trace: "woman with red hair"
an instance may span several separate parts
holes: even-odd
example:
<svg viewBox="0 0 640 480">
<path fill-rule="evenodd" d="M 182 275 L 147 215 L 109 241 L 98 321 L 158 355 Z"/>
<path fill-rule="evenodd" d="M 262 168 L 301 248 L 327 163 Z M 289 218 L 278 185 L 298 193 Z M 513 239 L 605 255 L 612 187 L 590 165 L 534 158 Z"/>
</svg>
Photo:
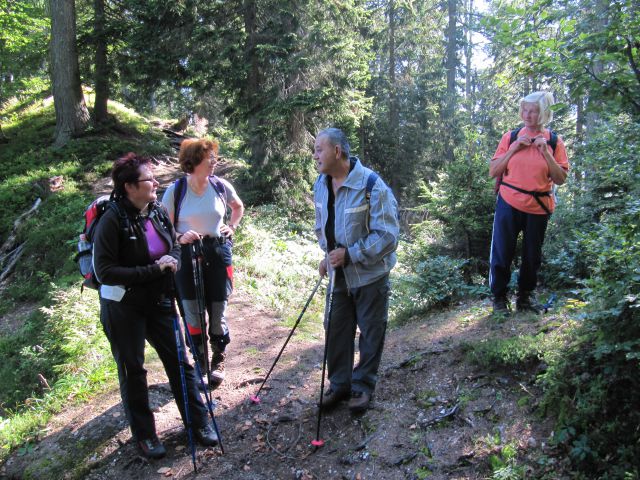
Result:
<svg viewBox="0 0 640 480">
<path fill-rule="evenodd" d="M 206 364 L 204 347 L 207 337 L 211 347 L 210 371 L 212 386 L 218 386 L 224 379 L 224 365 L 227 345 L 230 341 L 230 334 L 225 314 L 228 298 L 232 290 L 232 237 L 244 213 L 244 206 L 231 183 L 226 180 L 213 175 L 218 156 L 218 142 L 202 139 L 187 139 L 182 142 L 179 154 L 179 163 L 186 176 L 178 180 L 166 190 L 162 200 L 176 229 L 178 242 L 181 246 L 182 267 L 177 275 L 177 284 L 183 309 L 196 350 L 194 354 L 203 370 Z M 205 315 L 208 319 L 208 329 L 203 332 L 200 322 L 200 314 L 194 282 L 192 263 L 193 244 L 199 245 L 202 241 L 202 263 Z M 227 209 L 231 209 L 231 215 L 227 218 Z"/>
</svg>

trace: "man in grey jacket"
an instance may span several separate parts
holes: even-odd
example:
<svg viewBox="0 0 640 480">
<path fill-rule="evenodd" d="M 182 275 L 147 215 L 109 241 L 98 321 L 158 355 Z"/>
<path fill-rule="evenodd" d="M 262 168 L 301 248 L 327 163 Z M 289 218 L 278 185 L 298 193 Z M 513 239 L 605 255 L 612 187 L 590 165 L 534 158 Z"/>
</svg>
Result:
<svg viewBox="0 0 640 480">
<path fill-rule="evenodd" d="M 320 275 L 330 274 L 330 287 L 327 297 L 327 308 L 330 314 L 325 316 L 325 329 L 327 333 L 327 363 L 330 386 L 324 394 L 321 407 L 328 409 L 336 406 L 343 400 L 349 399 L 349 408 L 354 414 L 368 410 L 376 384 L 378 368 L 381 359 L 388 315 L 389 291 L 389 272 L 396 262 L 396 250 L 399 232 L 396 201 L 391 191 L 378 175 L 362 165 L 357 157 L 350 157 L 349 143 L 344 133 L 335 127 L 319 131 L 316 138 L 313 157 L 320 175 L 315 183 L 314 192 L 316 221 L 315 230 L 320 246 L 326 254 L 319 266 Z M 354 367 L 354 343 L 357 326 L 360 330 L 359 345 L 359 363 Z"/>
</svg>

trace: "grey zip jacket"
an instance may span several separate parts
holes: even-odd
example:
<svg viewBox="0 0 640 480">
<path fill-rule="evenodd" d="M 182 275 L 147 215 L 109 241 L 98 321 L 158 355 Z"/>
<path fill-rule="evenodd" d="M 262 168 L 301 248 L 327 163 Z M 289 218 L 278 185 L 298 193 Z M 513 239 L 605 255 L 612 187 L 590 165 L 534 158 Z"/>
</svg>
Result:
<svg viewBox="0 0 640 480">
<path fill-rule="evenodd" d="M 399 227 L 397 216 L 397 203 L 392 191 L 379 177 L 371 191 L 370 208 L 366 199 L 366 182 L 372 171 L 362 165 L 358 158 L 352 157 L 356 162 L 342 186 L 337 191 L 335 201 L 335 235 L 336 243 L 348 249 L 350 262 L 343 268 L 346 282 L 349 288 L 361 287 L 372 283 L 390 272 L 397 260 L 395 251 L 398 243 Z M 327 242 L 325 231 L 328 218 L 327 206 L 328 202 L 327 175 L 322 174 L 317 178 L 314 189 L 315 213 L 316 217 L 315 232 L 322 250 L 327 254 Z M 331 268 L 327 261 L 327 268 Z"/>
</svg>

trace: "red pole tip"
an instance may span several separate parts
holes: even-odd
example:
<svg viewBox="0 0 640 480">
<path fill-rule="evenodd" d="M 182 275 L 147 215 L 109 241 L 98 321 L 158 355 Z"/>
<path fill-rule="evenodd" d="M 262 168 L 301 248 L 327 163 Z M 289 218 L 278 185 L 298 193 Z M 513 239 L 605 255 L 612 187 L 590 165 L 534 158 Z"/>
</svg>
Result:
<svg viewBox="0 0 640 480">
<path fill-rule="evenodd" d="M 321 439 L 316 439 L 318 440 L 313 440 L 311 441 L 311 445 L 315 447 L 320 447 L 324 446 L 324 441 Z"/>
<path fill-rule="evenodd" d="M 260 399 L 258 396 L 254 395 L 253 394 L 250 398 L 251 402 L 256 403 L 254 404 L 259 404 L 261 400 Z"/>
</svg>

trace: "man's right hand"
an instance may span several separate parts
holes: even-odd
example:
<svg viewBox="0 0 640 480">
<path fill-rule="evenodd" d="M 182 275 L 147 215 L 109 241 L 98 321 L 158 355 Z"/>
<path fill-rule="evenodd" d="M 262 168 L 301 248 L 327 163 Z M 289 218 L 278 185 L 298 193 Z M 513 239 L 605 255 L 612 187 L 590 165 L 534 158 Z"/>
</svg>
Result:
<svg viewBox="0 0 640 480">
<path fill-rule="evenodd" d="M 321 277 L 324 277 L 327 273 L 326 256 L 324 259 L 320 261 L 319 267 L 318 270 Z"/>
</svg>

